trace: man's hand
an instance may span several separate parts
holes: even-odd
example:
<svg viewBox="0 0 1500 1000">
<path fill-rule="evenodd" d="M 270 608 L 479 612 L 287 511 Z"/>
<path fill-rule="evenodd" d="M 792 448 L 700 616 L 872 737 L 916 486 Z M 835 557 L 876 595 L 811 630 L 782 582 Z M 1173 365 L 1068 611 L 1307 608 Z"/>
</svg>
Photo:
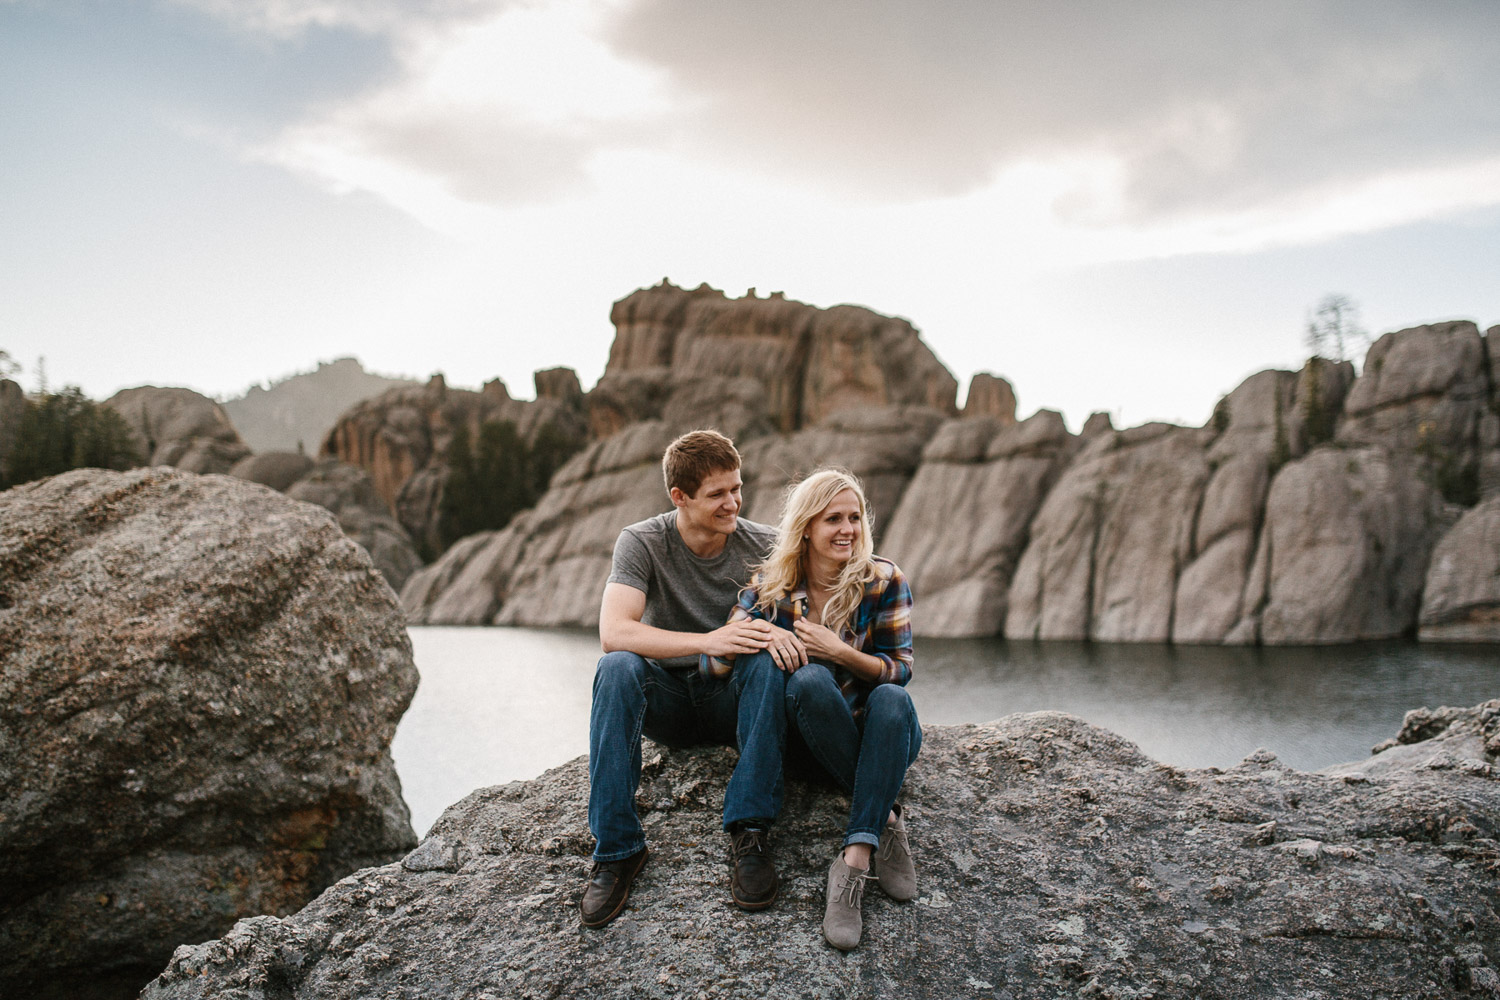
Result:
<svg viewBox="0 0 1500 1000">
<path fill-rule="evenodd" d="M 771 645 L 773 625 L 757 618 L 731 622 L 704 635 L 703 652 L 711 656 L 718 656 L 751 654 L 767 648 Z"/>
<path fill-rule="evenodd" d="M 808 663 L 808 651 L 806 645 L 794 632 L 772 625 L 771 642 L 767 648 L 776 664 L 783 672 L 792 673 Z"/>
</svg>

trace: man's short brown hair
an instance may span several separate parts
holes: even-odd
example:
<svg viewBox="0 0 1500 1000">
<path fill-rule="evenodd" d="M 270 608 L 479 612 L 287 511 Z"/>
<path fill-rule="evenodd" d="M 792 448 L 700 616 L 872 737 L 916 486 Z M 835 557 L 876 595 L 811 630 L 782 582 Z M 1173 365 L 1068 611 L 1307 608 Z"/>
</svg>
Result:
<svg viewBox="0 0 1500 1000">
<path fill-rule="evenodd" d="M 695 430 L 682 435 L 672 442 L 665 451 L 662 462 L 665 483 L 669 492 L 675 487 L 691 497 L 695 495 L 705 479 L 718 472 L 738 470 L 741 466 L 741 459 L 731 440 L 715 430 Z"/>
</svg>

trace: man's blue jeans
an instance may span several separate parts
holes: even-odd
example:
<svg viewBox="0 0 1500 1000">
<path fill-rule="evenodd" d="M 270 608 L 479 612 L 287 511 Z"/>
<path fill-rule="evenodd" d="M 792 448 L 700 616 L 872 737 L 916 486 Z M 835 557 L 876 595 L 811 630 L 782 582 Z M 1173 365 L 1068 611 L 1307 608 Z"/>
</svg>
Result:
<svg viewBox="0 0 1500 1000">
<path fill-rule="evenodd" d="M 894 684 L 877 684 L 869 694 L 862 719 L 857 723 L 829 668 L 819 663 L 808 663 L 789 676 L 786 683 L 786 710 L 789 722 L 825 771 L 851 796 L 851 809 L 843 845 L 855 843 L 877 844 L 908 770 L 920 751 L 922 734 L 911 698 L 905 688 Z"/>
<path fill-rule="evenodd" d="M 673 748 L 712 743 L 738 747 L 739 759 L 726 789 L 723 818 L 725 830 L 738 821 L 770 822 L 779 814 L 783 796 L 782 759 L 785 730 L 785 675 L 765 652 L 739 656 L 730 677 L 718 679 L 701 677 L 697 672 L 671 673 L 631 652 L 611 652 L 600 658 L 594 681 L 590 725 L 590 791 L 588 821 L 596 842 L 594 860 L 604 862 L 630 857 L 646 846 L 634 801 L 641 775 L 641 735 Z"/>
</svg>

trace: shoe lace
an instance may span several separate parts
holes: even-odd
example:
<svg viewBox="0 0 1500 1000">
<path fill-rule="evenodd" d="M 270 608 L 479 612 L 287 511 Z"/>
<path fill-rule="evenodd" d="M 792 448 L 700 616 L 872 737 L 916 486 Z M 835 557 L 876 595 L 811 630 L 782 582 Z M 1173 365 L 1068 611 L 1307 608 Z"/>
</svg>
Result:
<svg viewBox="0 0 1500 1000">
<path fill-rule="evenodd" d="M 866 883 L 874 878 L 867 873 L 850 867 L 840 878 L 835 899 L 854 909 L 860 908 Z"/>
<path fill-rule="evenodd" d="M 733 835 L 731 845 L 732 858 L 736 861 L 749 854 L 766 855 L 767 849 L 764 839 L 764 831 L 756 829 L 744 829 Z"/>
<path fill-rule="evenodd" d="M 877 853 L 877 860 L 889 861 L 900 852 L 909 853 L 909 843 L 905 830 L 888 825 L 887 829 L 891 836 L 884 839 Z"/>
</svg>

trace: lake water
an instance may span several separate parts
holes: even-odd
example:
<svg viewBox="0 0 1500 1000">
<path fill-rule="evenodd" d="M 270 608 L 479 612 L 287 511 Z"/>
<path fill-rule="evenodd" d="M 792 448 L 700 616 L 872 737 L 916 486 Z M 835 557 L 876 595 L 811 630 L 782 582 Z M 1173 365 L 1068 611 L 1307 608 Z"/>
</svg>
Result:
<svg viewBox="0 0 1500 1000">
<path fill-rule="evenodd" d="M 923 724 L 983 722 L 1014 712 L 1060 709 L 1126 736 L 1154 758 L 1182 767 L 1231 766 L 1258 747 L 1270 748 L 1288 765 L 1307 771 L 1367 756 L 1372 745 L 1397 733 L 1407 709 L 1472 704 L 1500 696 L 1500 649 L 1482 646 L 1438 646 L 1394 643 L 1277 649 L 917 639 L 917 668 L 910 690 Z M 399 727 L 392 748 L 417 833 L 424 833 L 446 807 L 478 787 L 525 779 L 586 752 L 591 681 L 600 646 L 593 630 L 413 627 L 410 631 L 422 683 Z"/>
</svg>

